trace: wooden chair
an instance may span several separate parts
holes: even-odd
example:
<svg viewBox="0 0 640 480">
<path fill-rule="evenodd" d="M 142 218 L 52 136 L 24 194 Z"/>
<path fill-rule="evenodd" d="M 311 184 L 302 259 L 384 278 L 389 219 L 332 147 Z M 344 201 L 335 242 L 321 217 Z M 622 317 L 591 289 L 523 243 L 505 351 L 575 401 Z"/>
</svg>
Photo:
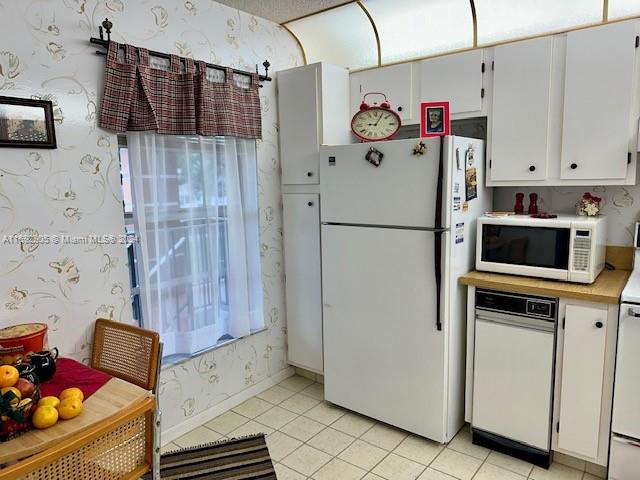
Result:
<svg viewBox="0 0 640 480">
<path fill-rule="evenodd" d="M 105 319 L 97 319 L 95 325 L 92 349 L 91 367 L 95 369 L 129 382 L 151 391 L 156 397 L 156 406 L 153 423 L 152 458 L 151 472 L 153 480 L 160 479 L 161 419 L 161 414 L 158 404 L 157 392 L 161 367 L 162 351 L 162 344 L 158 333 L 137 327 Z"/>
<path fill-rule="evenodd" d="M 20 461 L 0 473 L 0 478 L 32 480 L 136 480 L 151 469 L 152 480 L 160 480 L 160 416 L 156 395 L 140 403 L 56 446 Z M 97 319 L 95 325 L 91 367 L 136 385 L 155 394 L 158 388 L 162 349 L 159 335 L 155 332 L 104 319 Z"/>
<path fill-rule="evenodd" d="M 91 367 L 95 369 L 129 382 L 156 393 L 161 357 L 161 346 L 159 333 L 105 319 L 97 319 L 95 324 L 91 362 Z"/>
</svg>

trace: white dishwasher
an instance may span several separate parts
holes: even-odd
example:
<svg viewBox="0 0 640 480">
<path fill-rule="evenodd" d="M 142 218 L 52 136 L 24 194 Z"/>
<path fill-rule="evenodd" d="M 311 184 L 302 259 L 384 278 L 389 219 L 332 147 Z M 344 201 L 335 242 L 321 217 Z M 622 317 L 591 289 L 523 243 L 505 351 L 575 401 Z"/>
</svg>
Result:
<svg viewBox="0 0 640 480">
<path fill-rule="evenodd" d="M 473 442 L 547 468 L 551 461 L 551 433 L 556 331 L 558 302 L 557 298 L 547 298 L 478 289 L 476 295 L 472 419 Z"/>
</svg>

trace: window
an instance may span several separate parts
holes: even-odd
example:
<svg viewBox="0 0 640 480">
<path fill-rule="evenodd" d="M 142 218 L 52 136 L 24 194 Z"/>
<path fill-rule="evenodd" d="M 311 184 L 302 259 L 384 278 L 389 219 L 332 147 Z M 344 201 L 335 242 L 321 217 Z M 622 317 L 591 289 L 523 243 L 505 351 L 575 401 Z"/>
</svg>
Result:
<svg viewBox="0 0 640 480">
<path fill-rule="evenodd" d="M 225 137 L 199 137 L 167 136 L 146 132 L 135 132 L 127 134 L 127 146 L 120 149 L 125 217 L 128 231 L 136 234 L 138 240 L 130 251 L 131 278 L 134 297 L 134 316 L 142 317 L 142 325 L 160 332 L 163 343 L 165 358 L 189 356 L 223 342 L 242 337 L 264 328 L 260 267 L 256 152 L 254 140 Z M 136 312 L 136 292 L 140 306 Z"/>
</svg>

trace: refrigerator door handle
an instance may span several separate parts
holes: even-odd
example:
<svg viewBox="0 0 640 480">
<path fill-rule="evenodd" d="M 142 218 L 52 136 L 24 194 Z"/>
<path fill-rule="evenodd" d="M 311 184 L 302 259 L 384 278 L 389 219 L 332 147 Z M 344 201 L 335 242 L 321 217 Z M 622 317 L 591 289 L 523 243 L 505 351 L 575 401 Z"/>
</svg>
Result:
<svg viewBox="0 0 640 480">
<path fill-rule="evenodd" d="M 440 146 L 437 185 L 434 225 L 436 229 L 441 229 L 434 232 L 434 265 L 436 292 L 436 330 L 442 331 L 441 312 L 441 293 L 442 273 L 441 269 L 442 257 L 442 214 L 443 192 L 444 156 L 444 144 L 445 136 L 440 136 Z"/>
<path fill-rule="evenodd" d="M 435 275 L 436 297 L 436 328 L 438 331 L 442 331 L 441 312 L 441 290 L 442 274 L 441 270 L 442 250 L 442 237 L 443 231 L 436 231 L 434 234 L 434 267 Z"/>
</svg>

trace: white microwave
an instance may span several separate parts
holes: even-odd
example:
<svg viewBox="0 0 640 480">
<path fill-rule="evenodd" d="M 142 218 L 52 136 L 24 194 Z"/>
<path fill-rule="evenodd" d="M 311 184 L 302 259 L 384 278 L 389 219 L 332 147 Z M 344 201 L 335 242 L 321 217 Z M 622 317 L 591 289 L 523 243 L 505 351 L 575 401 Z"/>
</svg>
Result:
<svg viewBox="0 0 640 480">
<path fill-rule="evenodd" d="M 549 219 L 535 218 L 525 215 L 511 215 L 513 216 L 495 217 L 485 216 L 478 218 L 476 257 L 476 270 L 544 278 L 583 283 L 593 283 L 604 267 L 606 248 L 606 217 L 588 217 L 573 215 L 560 215 L 556 218 Z"/>
</svg>

